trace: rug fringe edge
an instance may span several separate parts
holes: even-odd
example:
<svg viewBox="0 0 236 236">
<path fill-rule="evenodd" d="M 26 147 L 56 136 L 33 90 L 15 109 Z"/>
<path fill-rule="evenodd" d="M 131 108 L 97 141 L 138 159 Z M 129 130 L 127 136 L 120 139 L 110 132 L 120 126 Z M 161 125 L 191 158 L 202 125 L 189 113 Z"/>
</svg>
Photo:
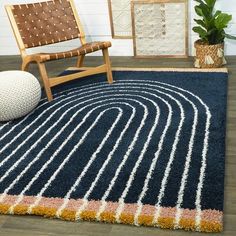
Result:
<svg viewBox="0 0 236 236">
<path fill-rule="evenodd" d="M 119 222 L 116 219 L 114 212 L 104 211 L 101 215 L 99 221 L 96 217 L 97 211 L 86 210 L 82 211 L 80 215 L 80 219 L 76 220 L 76 211 L 66 209 L 65 208 L 59 218 L 56 213 L 58 208 L 44 207 L 40 206 L 33 208 L 31 215 L 27 212 L 28 206 L 22 205 L 17 205 L 15 208 L 13 213 L 9 213 L 10 205 L 0 204 L 0 214 L 7 215 L 30 215 L 41 216 L 47 218 L 55 218 L 67 221 L 91 221 L 95 222 L 112 223 L 116 223 L 130 225 L 135 225 L 134 218 L 134 214 L 124 213 L 121 214 Z M 155 227 L 165 229 L 170 229 L 175 230 L 180 229 L 188 231 L 197 231 L 207 233 L 217 233 L 223 231 L 223 224 L 215 221 L 207 220 L 202 220 L 198 228 L 195 224 L 195 219 L 192 219 L 187 216 L 183 215 L 180 220 L 178 228 L 174 224 L 175 218 L 171 217 L 159 217 L 157 223 L 153 223 L 153 216 L 149 215 L 140 215 L 138 220 L 139 224 L 138 226 Z M 210 211 L 215 211 L 213 210 L 207 210 Z"/>
</svg>

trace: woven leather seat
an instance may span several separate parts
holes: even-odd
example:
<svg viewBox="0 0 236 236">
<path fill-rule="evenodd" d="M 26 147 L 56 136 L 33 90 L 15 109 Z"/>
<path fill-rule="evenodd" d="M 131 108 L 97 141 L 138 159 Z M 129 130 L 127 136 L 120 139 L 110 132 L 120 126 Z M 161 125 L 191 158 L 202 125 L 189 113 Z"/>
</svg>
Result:
<svg viewBox="0 0 236 236">
<path fill-rule="evenodd" d="M 106 49 L 110 47 L 111 47 L 111 42 L 107 41 L 108 42 L 97 42 L 87 43 L 78 48 L 69 51 L 54 53 L 43 53 L 35 54 L 35 61 L 45 62 L 47 61 L 73 57 L 83 55 L 94 52 L 99 50 Z"/>
<path fill-rule="evenodd" d="M 27 71 L 30 63 L 35 61 L 38 65 L 39 69 L 46 93 L 49 101 L 53 100 L 51 89 L 53 86 L 75 79 L 99 73 L 106 73 L 108 82 L 112 83 L 113 81 L 109 56 L 107 48 L 111 47 L 111 42 L 94 42 L 86 43 L 85 36 L 73 0 L 52 0 L 44 2 L 6 6 L 7 13 L 10 21 L 19 47 L 23 62 L 22 65 L 22 70 Z M 49 78 L 47 74 L 46 68 L 44 63 L 48 61 L 73 57 L 78 57 L 76 67 L 82 67 L 85 55 L 100 50 L 101 50 L 103 54 L 104 64 L 96 67 L 90 68 L 81 72 L 71 75 Z M 81 45 L 77 48 L 69 51 L 53 53 L 49 53 L 45 52 L 28 55 L 26 49 L 46 45 L 58 43 L 65 41 L 71 40 L 80 38 Z"/>
</svg>

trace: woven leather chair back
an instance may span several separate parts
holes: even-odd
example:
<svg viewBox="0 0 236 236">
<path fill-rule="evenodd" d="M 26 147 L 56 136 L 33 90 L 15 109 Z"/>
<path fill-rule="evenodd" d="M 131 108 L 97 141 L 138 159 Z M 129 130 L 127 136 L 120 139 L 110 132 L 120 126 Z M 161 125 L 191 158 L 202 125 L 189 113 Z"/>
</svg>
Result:
<svg viewBox="0 0 236 236">
<path fill-rule="evenodd" d="M 50 1 L 38 3 L 15 5 L 13 5 L 12 10 L 17 26 L 26 49 L 29 48 L 55 43 L 77 38 L 81 36 L 70 2 L 67 0 L 54 0 Z"/>
</svg>

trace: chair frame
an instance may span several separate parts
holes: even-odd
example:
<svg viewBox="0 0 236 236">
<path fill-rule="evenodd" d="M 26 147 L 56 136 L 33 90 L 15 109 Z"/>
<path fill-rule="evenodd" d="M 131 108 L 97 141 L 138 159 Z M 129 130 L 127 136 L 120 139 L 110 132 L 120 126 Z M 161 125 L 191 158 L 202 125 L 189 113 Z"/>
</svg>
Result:
<svg viewBox="0 0 236 236">
<path fill-rule="evenodd" d="M 45 63 L 47 62 L 42 62 L 34 57 L 38 54 L 27 54 L 25 45 L 22 39 L 16 22 L 12 11 L 13 7 L 12 5 L 6 5 L 5 8 L 13 30 L 20 52 L 22 59 L 22 63 L 21 70 L 28 71 L 30 63 L 37 63 L 39 70 L 40 74 L 48 100 L 48 101 L 52 101 L 53 99 L 51 88 L 62 83 L 92 75 L 96 74 L 105 73 L 107 74 L 108 83 L 113 83 L 113 78 L 112 74 L 110 58 L 109 57 L 108 48 L 102 50 L 104 64 L 96 67 L 87 68 L 83 68 L 83 66 L 85 55 L 79 55 L 77 60 L 76 67 L 84 71 L 68 75 L 62 76 L 53 77 L 49 78 L 46 68 Z M 85 37 L 84 31 L 82 26 L 73 0 L 66 0 L 70 3 L 80 34 L 79 38 L 82 45 L 87 44 Z"/>
</svg>

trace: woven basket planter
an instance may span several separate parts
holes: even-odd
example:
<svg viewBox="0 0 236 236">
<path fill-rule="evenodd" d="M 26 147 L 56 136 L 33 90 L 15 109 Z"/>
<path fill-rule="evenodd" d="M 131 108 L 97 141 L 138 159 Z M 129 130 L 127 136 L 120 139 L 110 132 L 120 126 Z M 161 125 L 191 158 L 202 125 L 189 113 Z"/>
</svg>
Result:
<svg viewBox="0 0 236 236">
<path fill-rule="evenodd" d="M 220 67 L 226 63 L 224 56 L 224 46 L 223 42 L 222 44 L 209 45 L 205 43 L 204 44 L 201 40 L 197 40 L 194 44 L 194 46 L 196 50 L 195 63 L 195 67 L 200 68 L 216 68 Z"/>
</svg>

